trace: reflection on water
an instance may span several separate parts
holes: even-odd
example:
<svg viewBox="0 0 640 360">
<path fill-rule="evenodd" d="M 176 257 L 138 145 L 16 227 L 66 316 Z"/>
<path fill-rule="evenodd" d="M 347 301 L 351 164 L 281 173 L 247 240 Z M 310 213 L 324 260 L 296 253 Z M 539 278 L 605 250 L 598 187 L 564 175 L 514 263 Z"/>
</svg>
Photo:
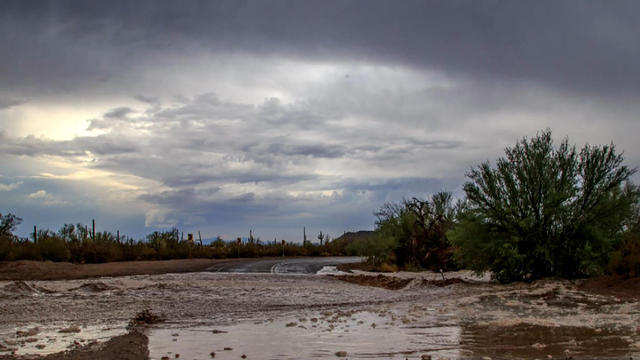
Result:
<svg viewBox="0 0 640 360">
<path fill-rule="evenodd" d="M 418 357 L 429 354 L 434 357 L 457 358 L 461 356 L 460 347 L 460 328 L 456 326 L 420 326 L 404 325 L 392 314 L 382 314 L 364 311 L 360 312 L 331 313 L 319 314 L 315 317 L 297 319 L 293 318 L 255 323 L 244 323 L 221 327 L 201 327 L 182 329 L 158 328 L 150 330 L 149 339 L 151 359 L 160 359 L 164 356 L 174 357 L 178 353 L 180 358 L 199 359 L 210 359 L 210 353 L 215 352 L 215 359 L 237 359 L 244 354 L 249 358 L 260 359 L 336 358 L 336 353 L 345 352 L 347 357 L 353 359 Z"/>
<path fill-rule="evenodd" d="M 14 353 L 18 355 L 44 355 L 63 351 L 71 349 L 75 347 L 106 341 L 113 337 L 126 333 L 125 324 L 118 324 L 117 326 L 97 325 L 71 326 L 67 323 L 61 323 L 44 325 L 40 324 L 31 324 L 30 326 L 21 328 L 5 328 L 0 331 L 0 338 L 3 342 L 0 354 L 5 353 Z"/>
<path fill-rule="evenodd" d="M 544 326 L 519 324 L 519 325 L 502 327 L 496 326 L 471 326 L 463 328 L 462 339 L 465 348 L 471 350 L 475 356 L 481 357 L 485 356 L 494 357 L 496 353 L 505 358 L 542 358 L 551 356 L 553 358 L 616 358 L 635 358 L 640 355 L 640 343 L 634 343 L 634 334 L 630 332 L 620 332 L 609 329 L 594 329 L 586 327 L 560 326 Z"/>
<path fill-rule="evenodd" d="M 182 359 L 209 359 L 212 351 L 219 358 L 240 358 L 242 354 L 254 359 L 315 358 L 336 358 L 336 352 L 345 352 L 348 358 L 368 358 L 421 359 L 422 355 L 438 358 L 547 359 L 640 358 L 640 301 L 632 297 L 625 298 L 585 292 L 572 281 L 544 280 L 529 284 L 500 285 L 484 281 L 472 281 L 465 272 L 447 274 L 448 279 L 456 275 L 468 281 L 439 288 L 422 279 L 435 280 L 440 274 L 422 273 L 418 274 L 400 273 L 392 276 L 412 278 L 406 287 L 396 291 L 352 284 L 322 275 L 287 275 L 202 273 L 135 276 L 106 279 L 40 282 L 0 282 L 0 354 L 44 354 L 95 341 L 102 341 L 125 332 L 126 322 L 145 307 L 164 315 L 170 321 L 149 331 L 151 356 L 156 359 L 178 353 Z M 38 332 L 29 333 L 37 325 Z"/>
<path fill-rule="evenodd" d="M 421 321 L 409 321 L 399 318 L 393 313 L 375 313 L 365 311 L 334 315 L 320 315 L 316 318 L 269 320 L 256 323 L 247 322 L 229 326 L 204 326 L 185 328 L 154 328 L 149 331 L 151 359 L 160 359 L 164 356 L 194 359 L 207 359 L 215 352 L 215 359 L 237 359 L 243 355 L 255 359 L 336 358 L 337 352 L 344 352 L 349 359 L 383 358 L 388 359 L 422 359 L 426 354 L 435 359 L 485 358 L 500 359 L 539 359 L 544 358 L 581 359 L 604 358 L 627 359 L 640 357 L 640 345 L 637 334 L 584 327 L 527 325 L 523 324 L 510 326 L 448 325 L 428 325 Z"/>
</svg>

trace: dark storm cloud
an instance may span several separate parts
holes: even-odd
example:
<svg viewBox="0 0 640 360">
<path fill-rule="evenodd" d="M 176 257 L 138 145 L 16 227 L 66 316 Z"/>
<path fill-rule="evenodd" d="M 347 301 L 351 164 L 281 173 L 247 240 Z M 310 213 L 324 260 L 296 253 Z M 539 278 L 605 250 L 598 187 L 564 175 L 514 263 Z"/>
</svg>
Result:
<svg viewBox="0 0 640 360">
<path fill-rule="evenodd" d="M 104 81 L 152 54 L 193 50 L 269 54 L 317 59 L 345 59 L 402 64 L 438 70 L 491 82 L 532 81 L 570 90 L 608 95 L 637 94 L 640 87 L 640 3 L 633 1 L 338 1 L 234 1 L 209 2 L 141 1 L 90 2 L 78 1 L 11 1 L 0 4 L 0 44 L 5 50 L 1 58 L 0 83 L 32 87 L 36 85 L 66 89 L 82 83 Z"/>
<path fill-rule="evenodd" d="M 251 224 L 276 231 L 314 225 L 332 224 L 334 230 L 370 228 L 373 211 L 384 202 L 446 190 L 458 191 L 469 166 L 496 157 L 519 137 L 550 126 L 559 137 L 569 135 L 573 142 L 618 143 L 634 166 L 639 163 L 636 141 L 640 83 L 640 3 L 628 1 L 336 1 L 231 1 L 8 1 L 0 2 L 0 137 L 0 170 L 9 177 L 2 182 L 15 205 L 31 198 L 30 207 L 48 198 L 52 209 L 56 199 L 113 208 L 112 213 L 144 214 L 146 226 L 163 227 L 178 224 L 229 224 L 228 235 Z M 31 175 L 44 183 L 14 185 Z M 44 186 L 56 176 L 61 188 Z M 81 183 L 100 190 L 77 191 Z M 94 199 L 81 198 L 83 193 L 93 193 Z"/>
</svg>

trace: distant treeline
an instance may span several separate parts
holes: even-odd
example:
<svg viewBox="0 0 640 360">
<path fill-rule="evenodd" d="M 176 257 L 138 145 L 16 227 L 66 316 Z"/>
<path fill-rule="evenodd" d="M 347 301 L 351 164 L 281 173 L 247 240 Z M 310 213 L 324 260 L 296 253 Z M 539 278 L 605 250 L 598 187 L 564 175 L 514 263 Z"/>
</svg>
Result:
<svg viewBox="0 0 640 360">
<path fill-rule="evenodd" d="M 283 244 L 282 239 L 266 242 L 252 236 L 243 241 L 239 238 L 233 241 L 225 241 L 219 237 L 209 244 L 203 244 L 199 241 L 184 240 L 177 229 L 151 233 L 143 240 L 137 240 L 115 232 L 96 232 L 84 224 L 66 224 L 56 232 L 49 230 L 36 230 L 31 239 L 19 237 L 13 234 L 21 219 L 14 214 L 0 215 L 0 261 L 8 260 L 46 260 L 62 262 L 87 263 L 98 263 L 118 261 L 199 258 L 269 257 L 282 256 L 321 256 L 356 255 L 355 251 L 348 248 L 347 243 L 338 239 L 331 241 L 324 234 L 322 240 L 315 244 L 309 241 L 299 244 L 287 242 Z"/>
</svg>

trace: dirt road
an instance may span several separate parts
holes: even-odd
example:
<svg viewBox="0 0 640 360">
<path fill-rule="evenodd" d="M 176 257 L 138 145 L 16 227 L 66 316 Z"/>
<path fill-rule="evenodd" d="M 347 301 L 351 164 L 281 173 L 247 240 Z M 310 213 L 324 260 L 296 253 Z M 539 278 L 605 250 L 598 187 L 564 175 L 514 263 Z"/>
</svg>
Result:
<svg viewBox="0 0 640 360">
<path fill-rule="evenodd" d="M 106 350 L 97 348 L 99 344 L 113 338 L 123 340 L 117 348 L 130 344 L 139 348 L 141 342 L 127 335 L 126 325 L 137 312 L 147 308 L 166 317 L 166 321 L 147 330 L 148 348 L 151 359 L 172 358 L 207 359 L 213 351 L 216 359 L 237 359 L 244 355 L 250 359 L 315 358 L 335 359 L 337 354 L 350 358 L 419 359 L 423 356 L 452 359 L 489 357 L 496 359 L 574 358 L 639 358 L 640 351 L 640 300 L 632 297 L 624 298 L 585 291 L 582 282 L 546 280 L 530 284 L 501 285 L 474 279 L 467 273 L 447 273 L 447 279 L 460 278 L 460 282 L 435 283 L 442 275 L 405 273 L 393 274 L 407 284 L 397 290 L 355 284 L 324 275 L 197 272 L 193 273 L 125 276 L 114 278 L 54 281 L 0 281 L 0 353 L 10 360 L 21 354 L 46 354 L 77 346 L 93 346 L 81 353 Z M 147 357 L 142 352 L 131 359 Z"/>
<path fill-rule="evenodd" d="M 118 262 L 98 264 L 75 264 L 69 263 L 29 261 L 0 262 L 0 280 L 66 280 L 122 276 L 210 271 L 215 272 L 254 272 L 303 273 L 315 273 L 324 267 L 353 262 L 360 262 L 360 257 L 311 257 L 299 258 L 279 257 L 277 258 L 218 259 L 192 259 L 170 260 Z"/>
<path fill-rule="evenodd" d="M 308 257 L 304 258 L 287 258 L 265 259 L 248 259 L 236 261 L 231 261 L 216 263 L 203 271 L 238 273 L 289 273 L 312 274 L 316 273 L 325 267 L 332 266 L 336 266 L 342 264 L 357 263 L 363 260 L 359 257 Z"/>
</svg>

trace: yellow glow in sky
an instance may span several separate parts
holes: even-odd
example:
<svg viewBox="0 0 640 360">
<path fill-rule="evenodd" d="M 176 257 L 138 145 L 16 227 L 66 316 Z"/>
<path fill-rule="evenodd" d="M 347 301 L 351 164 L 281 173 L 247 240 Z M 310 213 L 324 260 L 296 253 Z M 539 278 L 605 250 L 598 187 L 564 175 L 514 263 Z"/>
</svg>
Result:
<svg viewBox="0 0 640 360">
<path fill-rule="evenodd" d="M 11 136 L 16 137 L 21 137 L 32 135 L 39 137 L 44 137 L 55 140 L 69 140 L 75 137 L 89 134 L 86 130 L 88 124 L 87 120 L 98 117 L 110 107 L 98 106 L 87 106 L 77 107 L 64 104 L 52 104 L 26 103 L 24 104 L 7 109 L 5 113 L 5 118 L 9 120 L 11 127 L 6 129 Z"/>
</svg>

